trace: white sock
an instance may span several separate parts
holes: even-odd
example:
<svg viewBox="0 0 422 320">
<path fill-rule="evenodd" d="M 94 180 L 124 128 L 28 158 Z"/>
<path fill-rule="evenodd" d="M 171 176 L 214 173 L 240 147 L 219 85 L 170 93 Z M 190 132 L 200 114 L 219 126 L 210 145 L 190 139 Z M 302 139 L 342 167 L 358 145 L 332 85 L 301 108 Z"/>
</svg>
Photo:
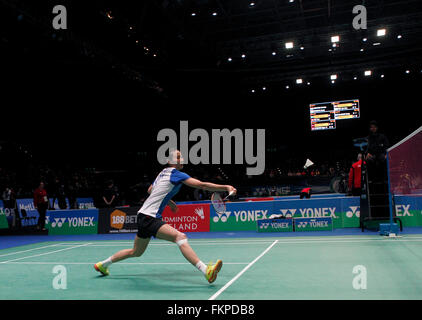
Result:
<svg viewBox="0 0 422 320">
<path fill-rule="evenodd" d="M 112 264 L 112 261 L 110 256 L 109 258 L 108 258 L 105 260 L 101 262 L 103 266 L 107 268 L 108 266 Z"/>
<path fill-rule="evenodd" d="M 206 272 L 207 266 L 201 261 L 199 261 L 196 265 L 197 268 L 205 274 Z"/>
</svg>

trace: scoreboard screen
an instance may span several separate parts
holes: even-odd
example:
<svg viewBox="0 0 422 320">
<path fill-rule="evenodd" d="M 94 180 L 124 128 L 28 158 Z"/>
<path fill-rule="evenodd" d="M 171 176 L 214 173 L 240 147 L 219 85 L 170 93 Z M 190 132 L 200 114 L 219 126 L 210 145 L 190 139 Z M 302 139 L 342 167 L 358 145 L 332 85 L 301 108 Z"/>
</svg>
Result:
<svg viewBox="0 0 422 320">
<path fill-rule="evenodd" d="M 349 100 L 329 102 L 319 103 L 310 104 L 310 109 L 311 131 L 320 130 L 336 129 L 336 122 L 340 120 L 349 119 L 360 118 L 360 108 L 358 98 L 353 100 Z"/>
</svg>

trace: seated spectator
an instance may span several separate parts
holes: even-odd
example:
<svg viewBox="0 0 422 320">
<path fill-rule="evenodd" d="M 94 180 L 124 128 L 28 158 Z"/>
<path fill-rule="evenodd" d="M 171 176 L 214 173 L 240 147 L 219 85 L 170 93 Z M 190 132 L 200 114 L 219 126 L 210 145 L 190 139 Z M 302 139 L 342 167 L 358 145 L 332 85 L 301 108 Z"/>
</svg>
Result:
<svg viewBox="0 0 422 320">
<path fill-rule="evenodd" d="M 305 188 L 303 188 L 300 194 L 300 199 L 307 198 L 308 200 L 311 196 L 311 188 L 309 187 Z"/>
<path fill-rule="evenodd" d="M 102 198 L 104 202 L 103 205 L 110 208 L 115 206 L 116 194 L 114 189 L 114 185 L 113 181 L 109 181 L 107 185 L 107 188 L 104 190 Z"/>
</svg>

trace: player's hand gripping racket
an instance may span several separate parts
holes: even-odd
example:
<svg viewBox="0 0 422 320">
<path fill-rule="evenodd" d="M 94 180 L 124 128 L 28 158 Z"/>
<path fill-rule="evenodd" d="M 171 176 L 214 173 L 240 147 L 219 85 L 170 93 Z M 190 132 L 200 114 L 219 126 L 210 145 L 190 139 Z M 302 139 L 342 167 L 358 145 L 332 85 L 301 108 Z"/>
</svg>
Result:
<svg viewBox="0 0 422 320">
<path fill-rule="evenodd" d="M 229 197 L 235 193 L 235 191 L 233 190 L 224 198 L 222 198 L 220 194 L 218 192 L 214 192 L 211 196 L 211 202 L 216 212 L 220 214 L 224 213 L 226 211 L 226 207 L 225 202 L 227 199 Z"/>
</svg>

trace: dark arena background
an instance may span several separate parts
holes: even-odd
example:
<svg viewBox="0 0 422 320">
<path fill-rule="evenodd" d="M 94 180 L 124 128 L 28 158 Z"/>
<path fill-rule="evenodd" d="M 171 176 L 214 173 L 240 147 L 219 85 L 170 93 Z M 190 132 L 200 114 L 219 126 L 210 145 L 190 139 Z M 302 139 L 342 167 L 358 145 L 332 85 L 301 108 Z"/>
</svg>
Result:
<svg viewBox="0 0 422 320">
<path fill-rule="evenodd" d="M 422 2 L 418 0 L 384 0 L 350 1 L 328 0 L 250 0 L 38 1 L 0 0 L 0 236 L 0 300 L 187 300 L 232 300 L 231 305 L 255 305 L 259 314 L 259 300 L 418 300 L 422 298 L 421 256 L 422 226 L 422 146 L 420 89 L 422 77 Z M 154 237 L 144 256 L 113 264 L 108 277 L 100 277 L 93 266 L 121 249 L 131 248 L 138 228 L 136 215 L 148 197 L 148 189 L 163 168 L 157 161 L 158 131 L 168 128 L 176 131 L 179 140 L 182 121 L 188 121 L 189 131 L 201 128 L 211 135 L 212 129 L 254 129 L 254 155 L 265 156 L 265 171 L 259 175 L 246 175 L 247 164 L 234 164 L 235 138 L 231 139 L 232 164 L 186 164 L 182 171 L 201 181 L 234 186 L 238 192 L 224 203 L 225 211 L 219 212 L 210 200 L 213 192 L 184 186 L 173 199 L 179 207 L 178 214 L 164 208 L 162 221 L 187 235 L 190 245 L 204 262 L 222 260 L 223 266 L 216 281 L 211 284 L 185 260 L 177 245 Z M 48 203 L 43 220 L 37 207 L 40 181 L 44 183 Z M 265 129 L 265 154 L 257 155 L 256 130 Z M 65 28 L 55 29 L 53 19 L 61 13 L 66 16 Z M 322 108 L 311 112 L 311 104 L 341 101 Z M 163 317 L 179 312 L 176 306 L 170 312 L 167 307 L 160 311 Z M 64 267 L 68 280 L 55 280 Z M 66 10 L 52 12 L 57 4 Z M 360 13 L 359 28 L 353 24 Z M 212 307 L 200 316 L 210 316 Z M 336 111 L 339 104 L 350 108 Z"/>
</svg>

